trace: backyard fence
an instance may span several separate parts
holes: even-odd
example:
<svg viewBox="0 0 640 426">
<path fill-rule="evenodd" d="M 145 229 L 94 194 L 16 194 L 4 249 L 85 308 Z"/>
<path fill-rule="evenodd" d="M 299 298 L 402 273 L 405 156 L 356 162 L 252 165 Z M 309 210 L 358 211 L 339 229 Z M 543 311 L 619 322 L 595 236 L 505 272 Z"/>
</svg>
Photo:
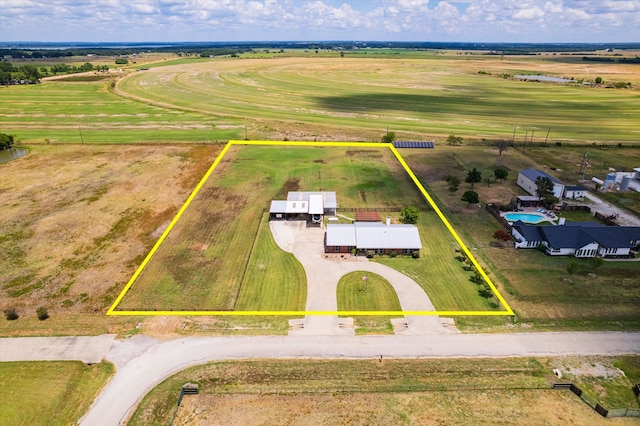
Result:
<svg viewBox="0 0 640 426">
<path fill-rule="evenodd" d="M 582 211 L 591 212 L 591 208 L 589 206 L 566 204 L 566 203 L 562 205 L 562 210 L 565 211 Z"/>
<path fill-rule="evenodd" d="M 615 217 L 607 216 L 603 215 L 598 212 L 594 212 L 594 216 L 601 221 L 606 225 L 611 226 L 618 226 L 618 225 L 615 221 Z"/>
<path fill-rule="evenodd" d="M 338 207 L 341 212 L 401 212 L 404 208 L 394 207 L 396 208 L 390 207 L 371 207 L 361 208 L 363 207 L 358 208 L 342 207 Z"/>
<path fill-rule="evenodd" d="M 491 214 L 510 234 L 513 226 L 501 216 L 499 211 L 496 207 L 495 204 L 491 204 L 487 203 L 485 206 L 485 210 Z"/>
<path fill-rule="evenodd" d="M 620 417 L 640 417 L 640 409 L 630 408 L 608 409 L 603 406 L 582 391 L 579 387 L 572 383 L 555 383 L 552 389 L 569 389 L 583 401 L 602 416 L 607 418 Z"/>
</svg>

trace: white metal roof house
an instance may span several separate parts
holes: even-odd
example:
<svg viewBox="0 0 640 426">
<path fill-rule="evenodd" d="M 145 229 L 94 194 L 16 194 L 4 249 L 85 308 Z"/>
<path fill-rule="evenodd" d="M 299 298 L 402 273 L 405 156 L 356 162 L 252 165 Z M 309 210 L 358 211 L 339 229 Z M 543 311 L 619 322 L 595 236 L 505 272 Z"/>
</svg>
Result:
<svg viewBox="0 0 640 426">
<path fill-rule="evenodd" d="M 287 196 L 287 200 L 272 200 L 269 211 L 271 220 L 276 219 L 307 219 L 319 224 L 322 220 L 322 215 L 335 215 L 338 207 L 335 192 L 289 192 Z"/>
<path fill-rule="evenodd" d="M 325 242 L 325 253 L 348 253 L 355 248 L 360 252 L 372 251 L 377 254 L 390 254 L 394 252 L 398 254 L 412 254 L 419 251 L 422 247 L 419 232 L 417 226 L 406 224 L 385 224 L 378 222 L 356 222 L 352 224 L 328 224 L 326 229 Z"/>
<path fill-rule="evenodd" d="M 558 199 L 562 199 L 564 191 L 564 184 L 560 180 L 537 169 L 531 168 L 520 170 L 518 175 L 517 184 L 531 195 L 536 195 L 537 186 L 536 185 L 536 181 L 538 177 L 546 177 L 550 179 L 554 186 L 553 193 Z"/>
<path fill-rule="evenodd" d="M 581 258 L 588 258 L 597 256 L 608 257 L 622 257 L 629 256 L 631 249 L 640 245 L 640 227 L 607 226 L 591 222 L 568 222 L 560 226 L 550 226 L 528 225 L 520 221 L 513 223 L 512 234 L 516 240 L 515 248 L 536 248 L 541 245 L 545 246 L 545 254 L 565 256 L 570 255 Z"/>
</svg>

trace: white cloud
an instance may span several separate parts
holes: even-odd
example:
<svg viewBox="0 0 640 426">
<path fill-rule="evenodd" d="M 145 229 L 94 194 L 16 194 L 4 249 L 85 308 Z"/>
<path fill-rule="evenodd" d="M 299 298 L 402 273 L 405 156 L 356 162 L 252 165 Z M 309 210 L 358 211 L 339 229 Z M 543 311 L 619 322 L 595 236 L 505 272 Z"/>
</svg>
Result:
<svg viewBox="0 0 640 426">
<path fill-rule="evenodd" d="M 148 40 L 169 41 L 250 39 L 255 33 L 268 40 L 349 39 L 401 40 L 516 41 L 640 41 L 640 1 L 636 0 L 390 0 L 0 0 L 0 40 L 30 40 L 125 41 Z"/>
</svg>

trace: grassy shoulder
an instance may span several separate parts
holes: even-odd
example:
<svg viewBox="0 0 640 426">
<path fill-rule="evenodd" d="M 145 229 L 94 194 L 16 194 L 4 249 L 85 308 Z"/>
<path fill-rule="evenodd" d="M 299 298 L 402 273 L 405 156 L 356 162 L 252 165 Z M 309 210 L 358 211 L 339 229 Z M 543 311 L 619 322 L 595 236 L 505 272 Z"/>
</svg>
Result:
<svg viewBox="0 0 640 426">
<path fill-rule="evenodd" d="M 246 422 L 270 415 L 270 411 L 281 409 L 294 401 L 304 402 L 297 418 L 314 419 L 316 414 L 309 404 L 324 404 L 323 398 L 333 398 L 333 419 L 342 418 L 353 414 L 354 406 L 340 402 L 343 395 L 362 402 L 369 401 L 360 407 L 387 406 L 394 401 L 409 398 L 416 403 L 395 405 L 391 411 L 397 420 L 394 424 L 420 423 L 419 419 L 430 417 L 439 413 L 457 424 L 469 424 L 468 413 L 478 411 L 477 420 L 490 418 L 486 406 L 490 406 L 492 414 L 503 409 L 520 419 L 559 421 L 570 409 L 570 418 L 579 423 L 593 423 L 603 419 L 570 392 L 550 390 L 552 383 L 559 381 L 552 372 L 553 368 L 577 369 L 584 364 L 595 365 L 605 372 L 615 371 L 617 362 L 636 365 L 638 357 L 594 358 L 523 358 L 444 360 L 440 359 L 418 360 L 265 360 L 218 362 L 187 369 L 167 379 L 146 395 L 135 412 L 130 424 L 166 424 L 173 416 L 180 387 L 187 382 L 198 383 L 200 392 L 198 396 L 185 396 L 177 416 L 187 422 L 195 418 L 224 419 L 228 415 L 220 405 L 221 401 L 235 407 L 234 397 L 254 399 L 259 409 L 247 409 L 242 412 L 255 417 L 245 418 Z M 582 370 L 579 377 L 602 384 L 608 379 Z M 628 390 L 621 403 L 634 408 L 634 397 L 628 377 Z M 542 400 L 547 402 L 545 413 L 536 408 Z M 419 400 L 428 401 L 427 405 L 419 404 Z M 388 417 L 382 424 L 391 424 Z"/>
<path fill-rule="evenodd" d="M 61 425 L 76 424 L 89 408 L 101 389 L 115 372 L 113 365 L 105 362 L 88 366 L 80 362 L 2 362 L 0 366 L 0 384 L 4 392 L 0 400 L 0 416 L 7 425 L 31 424 L 36 425 Z"/>
</svg>

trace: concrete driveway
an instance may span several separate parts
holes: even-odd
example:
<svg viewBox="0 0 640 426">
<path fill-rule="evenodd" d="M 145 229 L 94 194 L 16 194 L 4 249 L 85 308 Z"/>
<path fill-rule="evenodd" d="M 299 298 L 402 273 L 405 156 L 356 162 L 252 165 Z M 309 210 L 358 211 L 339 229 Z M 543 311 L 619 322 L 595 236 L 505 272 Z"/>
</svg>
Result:
<svg viewBox="0 0 640 426">
<path fill-rule="evenodd" d="M 436 311 L 425 291 L 413 280 L 405 275 L 387 266 L 369 261 L 365 257 L 346 255 L 342 258 L 338 255 L 324 256 L 324 228 L 307 228 L 304 221 L 272 221 L 270 225 L 271 231 L 278 246 L 294 255 L 304 267 L 307 278 L 307 292 L 306 311 L 337 311 L 337 284 L 341 277 L 348 273 L 356 271 L 366 271 L 378 274 L 391 283 L 398 297 L 403 311 Z M 347 320 L 341 319 L 334 315 L 308 315 L 291 330 L 290 334 L 311 335 L 353 335 L 354 331 Z M 437 334 L 455 332 L 451 327 L 445 328 L 439 316 L 405 316 L 405 320 L 395 329 L 398 334 Z"/>
<path fill-rule="evenodd" d="M 80 360 L 88 364 L 100 363 L 116 337 L 113 333 L 97 336 L 40 337 L 0 338 L 0 362 L 15 361 L 41 361 L 64 360 Z"/>
</svg>

